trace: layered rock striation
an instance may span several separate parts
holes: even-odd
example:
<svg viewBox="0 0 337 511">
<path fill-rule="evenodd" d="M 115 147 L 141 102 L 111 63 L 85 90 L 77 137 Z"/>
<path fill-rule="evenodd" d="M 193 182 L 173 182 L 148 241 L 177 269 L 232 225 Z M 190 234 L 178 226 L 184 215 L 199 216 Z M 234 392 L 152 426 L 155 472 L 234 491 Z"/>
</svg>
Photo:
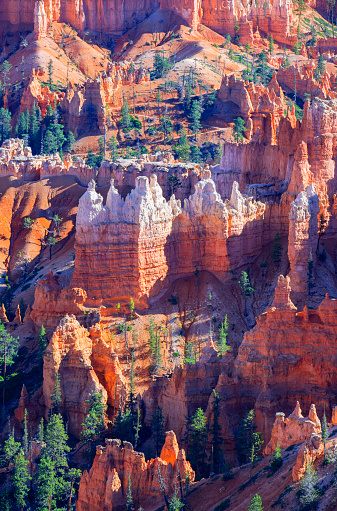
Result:
<svg viewBox="0 0 337 511">
<path fill-rule="evenodd" d="M 139 453 L 133 450 L 133 446 L 128 442 L 121 444 L 121 440 L 106 440 L 106 447 L 98 446 L 96 452 L 96 456 L 90 471 L 83 474 L 80 483 L 78 498 L 76 507 L 77 511 L 106 511 L 110 510 L 121 511 L 125 509 L 127 492 L 130 483 L 134 504 L 145 509 L 149 506 L 155 507 L 165 503 L 161 488 L 164 484 L 166 496 L 171 496 L 175 490 L 187 478 L 190 482 L 194 482 L 194 473 L 189 463 L 186 459 L 184 449 L 180 451 L 174 432 L 170 431 L 166 433 L 166 439 L 160 457 L 146 461 L 143 453 Z"/>
<path fill-rule="evenodd" d="M 62 397 L 60 410 L 66 413 L 70 433 L 78 437 L 82 429 L 82 424 L 89 408 L 90 396 L 94 393 L 100 393 L 104 402 L 113 408 L 118 409 L 121 403 L 126 398 L 126 382 L 120 368 L 117 356 L 103 339 L 99 326 L 92 327 L 90 332 L 79 324 L 74 316 L 65 316 L 60 322 L 49 343 L 44 356 L 43 377 L 43 392 L 46 410 L 46 419 L 49 415 L 49 411 L 53 407 L 52 398 L 56 382 L 56 377 L 58 373 Z"/>
<path fill-rule="evenodd" d="M 172 195 L 169 201 L 165 200 L 155 174 L 149 180 L 145 176 L 137 177 L 135 189 L 123 200 L 112 182 L 105 206 L 101 195 L 96 192 L 93 182 L 89 184 L 88 190 L 80 199 L 77 220 L 75 269 L 71 283 L 73 287 L 83 287 L 92 306 L 111 301 L 129 301 L 130 297 L 134 298 L 138 307 L 146 306 L 148 299 L 157 294 L 179 276 L 193 273 L 195 268 L 209 270 L 221 279 L 225 278 L 230 269 L 240 266 L 243 259 L 255 256 L 262 244 L 262 233 L 264 205 L 242 196 L 235 184 L 230 202 L 225 204 L 216 190 L 214 182 L 210 178 L 210 174 L 206 172 L 204 178 L 196 184 L 194 194 L 184 200 L 184 206 Z M 251 242 L 246 248 L 241 234 L 245 231 Z M 260 225 L 260 233 L 256 233 L 256 225 Z M 104 258 L 104 266 L 99 262 Z"/>
</svg>

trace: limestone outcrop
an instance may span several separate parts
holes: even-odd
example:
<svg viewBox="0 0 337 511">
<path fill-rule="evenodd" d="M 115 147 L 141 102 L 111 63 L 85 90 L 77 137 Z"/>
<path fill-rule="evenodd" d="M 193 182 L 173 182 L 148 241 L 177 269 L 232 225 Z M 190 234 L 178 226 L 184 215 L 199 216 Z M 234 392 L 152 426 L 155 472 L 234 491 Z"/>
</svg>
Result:
<svg viewBox="0 0 337 511">
<path fill-rule="evenodd" d="M 285 420 L 285 414 L 281 412 L 278 412 L 272 429 L 271 438 L 264 450 L 264 454 L 274 454 L 277 444 L 282 449 L 289 447 L 291 445 L 298 444 L 310 439 L 313 434 L 317 435 L 321 433 L 321 424 L 316 412 L 315 405 L 311 404 L 308 417 L 303 417 L 299 402 L 297 402 L 294 410 Z"/>
<path fill-rule="evenodd" d="M 89 407 L 91 393 L 101 393 L 103 397 L 103 402 L 116 409 L 120 406 L 121 398 L 125 401 L 126 383 L 119 365 L 118 358 L 103 339 L 98 325 L 90 332 L 79 324 L 74 316 L 66 316 L 61 320 L 50 341 L 44 356 L 43 377 L 44 375 L 43 390 L 47 418 L 52 405 L 52 395 L 55 388 L 56 376 L 58 372 L 62 398 L 60 409 L 67 416 L 69 432 L 79 437 L 84 419 Z M 118 384 L 118 392 L 115 391 Z"/>
<path fill-rule="evenodd" d="M 89 472 L 84 472 L 81 478 L 78 499 L 76 507 L 77 511 L 109 511 L 112 507 L 116 511 L 121 511 L 125 509 L 126 498 L 129 478 L 131 486 L 134 504 L 141 506 L 145 509 L 147 505 L 158 506 L 165 503 L 162 493 L 160 479 L 162 479 L 165 489 L 166 495 L 171 496 L 175 490 L 186 477 L 192 482 L 194 478 L 194 473 L 189 463 L 186 459 L 184 450 L 179 450 L 174 431 L 169 431 L 166 435 L 166 439 L 160 457 L 146 461 L 143 453 L 139 453 L 133 450 L 133 446 L 128 442 L 121 444 L 121 440 L 106 440 L 106 447 L 98 446 L 93 464 Z"/>
</svg>

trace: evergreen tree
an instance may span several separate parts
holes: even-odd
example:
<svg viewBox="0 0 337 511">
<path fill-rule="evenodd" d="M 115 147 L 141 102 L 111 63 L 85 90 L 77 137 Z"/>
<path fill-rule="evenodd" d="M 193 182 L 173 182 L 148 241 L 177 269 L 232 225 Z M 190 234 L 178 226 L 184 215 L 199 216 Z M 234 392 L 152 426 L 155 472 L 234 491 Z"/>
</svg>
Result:
<svg viewBox="0 0 337 511">
<path fill-rule="evenodd" d="M 105 160 L 106 155 L 105 154 L 105 147 L 104 138 L 102 137 L 100 137 L 98 141 L 99 147 L 99 155 L 98 153 L 99 161 L 99 167 L 101 163 L 101 162 Z"/>
<path fill-rule="evenodd" d="M 239 462 L 241 463 L 254 462 L 257 458 L 258 454 L 263 442 L 262 442 L 260 434 L 255 432 L 256 426 L 254 423 L 255 414 L 253 410 L 250 410 L 242 420 L 240 423 L 237 440 L 236 447 Z"/>
<path fill-rule="evenodd" d="M 187 114 L 189 113 L 191 108 L 192 94 L 192 84 L 190 80 L 188 80 L 185 90 L 184 105 L 185 111 Z"/>
<path fill-rule="evenodd" d="M 116 137 L 115 138 L 114 134 L 108 142 L 108 149 L 110 153 L 110 156 L 113 162 L 115 162 L 119 156 L 118 145 L 118 143 Z"/>
<path fill-rule="evenodd" d="M 272 55 L 274 51 L 274 42 L 273 37 L 271 34 L 269 41 L 268 49 L 269 51 L 270 56 L 272 56 Z"/>
<path fill-rule="evenodd" d="M 222 472 L 224 468 L 224 458 L 222 446 L 223 446 L 223 439 L 221 436 L 221 426 L 219 422 L 220 410 L 220 405 L 221 399 L 219 393 L 213 389 L 213 399 L 212 408 L 213 420 L 212 425 L 210 430 L 211 438 L 212 456 L 211 460 L 212 464 L 212 472 L 217 473 Z"/>
<path fill-rule="evenodd" d="M 255 494 L 251 500 L 248 509 L 248 511 L 263 511 L 264 509 L 264 507 L 262 505 L 262 501 L 261 497 L 257 494 Z"/>
<path fill-rule="evenodd" d="M 159 52 L 155 54 L 155 56 L 153 65 L 154 67 L 154 75 L 156 79 L 162 78 L 172 67 L 172 65 L 169 60 L 164 58 L 161 52 Z"/>
<path fill-rule="evenodd" d="M 277 231 L 274 237 L 272 247 L 271 257 L 274 263 L 276 264 L 281 262 L 282 258 L 283 247 L 282 247 L 280 235 L 278 231 Z"/>
<path fill-rule="evenodd" d="M 48 77 L 49 75 L 48 82 L 49 88 L 52 92 L 53 88 L 53 74 L 54 68 L 52 60 L 50 58 L 48 65 Z"/>
<path fill-rule="evenodd" d="M 192 119 L 191 127 L 196 139 L 202 127 L 200 121 L 203 110 L 202 104 L 202 100 L 196 101 L 198 100 L 196 100 L 192 102 L 191 112 L 190 115 Z"/>
<path fill-rule="evenodd" d="M 14 499 L 17 506 L 20 511 L 23 511 L 27 507 L 28 503 L 29 483 L 31 478 L 28 472 L 27 466 L 30 462 L 25 459 L 24 453 L 20 452 L 15 456 L 14 467 L 14 473 L 12 478 L 12 482 L 14 491 Z"/>
<path fill-rule="evenodd" d="M 273 460 L 271 464 L 271 468 L 274 473 L 281 466 L 283 462 L 282 458 L 281 449 L 279 444 L 277 441 L 277 443 L 273 457 Z"/>
<path fill-rule="evenodd" d="M 0 108 L 0 145 L 6 140 L 10 138 L 11 136 L 11 115 L 10 111 L 4 108 Z"/>
<path fill-rule="evenodd" d="M 67 454 L 70 450 L 67 444 L 68 436 L 66 432 L 61 414 L 55 414 L 51 416 L 50 420 L 47 425 L 44 436 L 45 445 L 43 449 L 43 456 L 48 456 L 54 464 L 56 469 L 68 467 L 67 458 Z"/>
<path fill-rule="evenodd" d="M 48 344 L 45 327 L 42 324 L 39 336 L 38 345 L 39 356 L 42 360 Z"/>
<path fill-rule="evenodd" d="M 69 153 L 72 151 L 72 148 L 75 142 L 75 138 L 73 133 L 70 131 L 69 131 L 67 136 L 66 139 L 65 151 Z"/>
<path fill-rule="evenodd" d="M 48 129 L 45 134 L 43 141 L 43 147 L 44 153 L 48 155 L 55 154 L 57 153 L 58 146 L 56 137 L 51 130 Z"/>
<path fill-rule="evenodd" d="M 2 370 L 3 379 L 2 412 L 4 418 L 5 410 L 5 398 L 6 386 L 7 368 L 13 364 L 18 353 L 19 343 L 19 338 L 15 338 L 10 335 L 7 331 L 4 325 L 0 322 L 0 363 Z"/>
<path fill-rule="evenodd" d="M 180 511 L 184 506 L 184 505 L 180 500 L 177 494 L 177 492 L 176 490 L 170 501 L 169 506 L 169 510 L 167 511 Z"/>
<path fill-rule="evenodd" d="M 57 372 L 55 376 L 55 385 L 53 393 L 51 397 L 52 405 L 53 405 L 52 409 L 52 413 L 58 413 L 62 400 L 61 388 L 60 381 L 59 372 Z"/>
<path fill-rule="evenodd" d="M 179 141 L 179 145 L 176 147 L 176 151 L 179 159 L 183 161 L 185 163 L 189 160 L 190 152 L 189 143 L 188 145 L 188 140 L 185 128 L 182 128 L 179 133 L 180 135 Z"/>
<path fill-rule="evenodd" d="M 299 500 L 302 507 L 306 509 L 313 505 L 318 498 L 319 494 L 317 486 L 318 481 L 317 474 L 314 470 L 313 465 L 309 464 L 306 469 L 305 474 L 300 482 L 300 487 Z"/>
<path fill-rule="evenodd" d="M 32 149 L 32 153 L 35 155 L 40 153 L 41 149 L 41 123 L 42 115 L 39 107 L 34 103 L 31 113 L 30 120 L 29 144 Z"/>
<path fill-rule="evenodd" d="M 44 441 L 44 420 L 42 417 L 39 425 L 38 428 L 38 441 L 42 444 Z"/>
<path fill-rule="evenodd" d="M 127 511 L 131 511 L 134 509 L 133 505 L 133 501 L 131 483 L 131 479 L 129 474 L 128 479 L 128 485 L 126 497 L 126 507 Z"/>
<path fill-rule="evenodd" d="M 23 443 L 23 447 L 24 455 L 27 456 L 28 456 L 29 451 L 29 447 L 28 428 L 27 414 L 27 410 L 25 407 L 24 416 L 24 426 Z"/>
<path fill-rule="evenodd" d="M 202 161 L 202 155 L 201 151 L 199 147 L 195 145 L 194 145 L 190 147 L 190 158 L 192 162 L 199 163 Z"/>
<path fill-rule="evenodd" d="M 206 472 L 205 459 L 205 453 L 207 441 L 207 420 L 205 414 L 201 408 L 198 408 L 192 418 L 191 425 L 191 429 L 189 441 L 189 458 L 193 468 L 196 472 L 196 477 L 199 478 L 204 477 Z"/>
<path fill-rule="evenodd" d="M 243 136 L 243 135 L 247 130 L 245 126 L 244 120 L 240 117 L 239 117 L 234 120 L 233 130 L 232 131 L 233 137 L 236 143 L 238 144 L 242 142 L 244 137 Z"/>
<path fill-rule="evenodd" d="M 256 289 L 252 287 L 250 280 L 249 273 L 242 270 L 239 281 L 239 285 L 241 290 L 241 293 L 244 297 L 245 307 L 244 314 L 247 315 L 247 298 L 248 298 L 254 294 L 255 290 Z"/>
<path fill-rule="evenodd" d="M 55 491 L 55 476 L 54 465 L 52 461 L 49 456 L 44 456 L 38 465 L 38 469 L 36 479 L 37 487 L 35 497 L 35 505 L 36 511 L 51 511 L 53 503 L 53 499 Z"/>
<path fill-rule="evenodd" d="M 102 403 L 103 396 L 99 393 L 92 393 L 89 403 L 89 409 L 84 421 L 82 424 L 81 439 L 86 442 L 93 442 L 94 438 L 98 436 L 100 432 L 104 429 L 105 425 L 105 414 L 106 406 Z"/>
<path fill-rule="evenodd" d="M 170 118 L 166 115 L 162 116 L 161 116 L 159 120 L 160 124 L 158 130 L 164 133 L 164 142 L 167 141 L 168 137 L 168 136 L 172 131 L 172 122 Z"/>
<path fill-rule="evenodd" d="M 123 106 L 122 104 L 121 111 L 121 117 L 120 126 L 124 129 L 122 130 L 128 132 L 131 128 L 131 119 L 129 107 L 128 103 L 124 98 Z"/>
<path fill-rule="evenodd" d="M 20 442 L 16 442 L 14 436 L 14 432 L 12 431 L 8 439 L 4 442 L 3 451 L 4 455 L 4 459 L 7 465 L 9 465 L 12 461 L 19 453 L 21 449 L 21 445 Z"/>
<path fill-rule="evenodd" d="M 218 352 L 220 357 L 224 356 L 227 352 L 231 350 L 231 347 L 227 344 L 227 340 L 229 324 L 228 321 L 227 316 L 226 314 L 224 320 L 220 325 L 219 333 L 218 346 Z"/>
<path fill-rule="evenodd" d="M 92 149 L 90 149 L 87 155 L 86 162 L 85 160 L 86 165 L 90 166 L 92 168 L 97 168 L 97 162 L 96 157 Z"/>
<path fill-rule="evenodd" d="M 27 109 L 25 114 L 24 112 L 20 113 L 19 118 L 17 124 L 15 128 L 15 133 L 18 138 L 23 139 L 27 138 L 29 134 L 30 130 L 30 119 L 29 110 Z M 28 112 L 28 116 L 27 118 L 27 114 Z"/>
<path fill-rule="evenodd" d="M 165 441 L 164 418 L 161 407 L 157 406 L 154 412 L 152 417 L 151 424 L 152 437 L 155 445 L 156 457 L 160 456 L 160 453 Z"/>
<path fill-rule="evenodd" d="M 267 54 L 265 51 L 262 51 L 259 56 L 258 58 L 258 62 L 257 71 L 258 73 L 261 77 L 262 82 L 264 83 L 267 81 L 268 73 Z"/>
<path fill-rule="evenodd" d="M 324 409 L 323 420 L 322 418 L 321 429 L 321 436 L 324 446 L 324 458 L 326 458 L 326 445 L 328 438 L 328 426 L 325 411 Z"/>
</svg>

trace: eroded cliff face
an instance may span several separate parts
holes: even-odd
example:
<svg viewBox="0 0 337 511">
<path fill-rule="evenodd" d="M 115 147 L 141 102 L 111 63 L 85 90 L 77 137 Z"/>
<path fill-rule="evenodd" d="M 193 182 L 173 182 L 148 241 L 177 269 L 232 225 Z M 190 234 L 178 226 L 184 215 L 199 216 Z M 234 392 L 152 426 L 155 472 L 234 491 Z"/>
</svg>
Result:
<svg viewBox="0 0 337 511">
<path fill-rule="evenodd" d="M 90 332 L 79 324 L 75 317 L 66 315 L 61 321 L 50 341 L 44 356 L 43 377 L 43 392 L 46 409 L 46 419 L 49 415 L 49 410 L 53 407 L 52 398 L 55 387 L 56 377 L 58 373 L 60 383 L 62 399 L 60 408 L 67 416 L 69 432 L 79 438 L 82 428 L 82 424 L 89 408 L 90 397 L 92 393 L 102 393 L 102 401 L 115 409 L 119 408 L 122 398 L 125 402 L 126 390 L 126 381 L 121 371 L 117 356 L 103 339 L 99 325 L 91 328 Z"/>
<path fill-rule="evenodd" d="M 171 496 L 182 481 L 188 480 L 193 483 L 195 475 L 189 463 L 186 459 L 184 450 L 180 450 L 174 432 L 169 430 L 166 434 L 166 440 L 161 452 L 160 457 L 146 461 L 143 453 L 139 453 L 133 450 L 133 446 L 128 442 L 121 444 L 120 440 L 106 440 L 106 447 L 98 446 L 96 452 L 96 456 L 90 471 L 83 474 L 80 483 L 79 494 L 76 507 L 77 511 L 108 511 L 112 508 L 117 511 L 121 511 L 125 509 L 127 493 L 130 481 L 134 504 L 145 508 L 165 504 L 161 486 L 163 484 L 165 488 L 166 495 Z"/>
</svg>

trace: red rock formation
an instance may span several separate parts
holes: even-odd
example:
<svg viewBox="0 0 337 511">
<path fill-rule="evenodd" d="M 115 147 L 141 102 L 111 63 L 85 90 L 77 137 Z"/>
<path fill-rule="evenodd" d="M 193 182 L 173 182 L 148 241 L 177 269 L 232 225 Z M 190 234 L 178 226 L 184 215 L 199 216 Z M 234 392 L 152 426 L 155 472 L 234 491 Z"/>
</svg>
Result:
<svg viewBox="0 0 337 511">
<path fill-rule="evenodd" d="M 78 437 L 82 429 L 81 425 L 88 410 L 91 393 L 101 393 L 103 397 L 103 402 L 107 403 L 117 409 L 120 405 L 121 396 L 125 393 L 126 383 L 120 369 L 117 357 L 103 339 L 98 326 L 89 333 L 85 328 L 80 325 L 74 316 L 66 316 L 60 323 L 53 335 L 45 352 L 43 372 L 44 377 L 43 388 L 46 410 L 46 419 L 52 404 L 52 395 L 55 388 L 55 382 L 56 374 L 59 373 L 62 398 L 61 408 L 62 412 L 67 414 L 70 433 Z M 118 393 L 114 389 L 118 383 Z"/>
<path fill-rule="evenodd" d="M 47 15 L 45 11 L 44 2 L 43 0 L 39 0 L 35 3 L 34 14 L 34 30 L 35 38 L 38 39 L 42 39 L 47 36 L 48 24 L 48 20 Z"/>
<path fill-rule="evenodd" d="M 301 443 L 306 440 L 310 439 L 312 435 L 321 433 L 321 424 L 316 412 L 315 405 L 312 404 L 310 408 L 308 417 L 303 417 L 299 402 L 297 402 L 294 412 L 285 420 L 285 414 L 278 412 L 273 427 L 270 441 L 263 451 L 266 455 L 274 453 L 277 445 L 282 449 L 289 447 L 291 445 Z"/>
<path fill-rule="evenodd" d="M 319 199 L 312 185 L 307 187 L 306 192 L 301 192 L 296 199 L 291 205 L 289 229 L 289 233 L 288 254 L 290 266 L 290 275 L 291 288 L 295 297 L 299 298 L 309 292 L 313 284 L 312 279 L 308 283 L 308 265 L 310 260 L 314 266 L 316 258 L 318 234 Z"/>
<path fill-rule="evenodd" d="M 144 454 L 135 452 L 130 442 L 124 442 L 122 448 L 120 440 L 106 440 L 106 447 L 98 446 L 94 462 L 89 472 L 84 472 L 81 478 L 77 503 L 76 507 L 77 511 L 108 511 L 112 508 L 116 511 L 121 511 L 125 509 L 125 502 L 128 485 L 128 479 L 130 478 L 133 499 L 135 504 L 146 509 L 148 505 L 155 507 L 164 504 L 159 478 L 162 477 L 167 495 L 172 496 L 176 486 L 187 477 L 190 481 L 194 481 L 194 473 L 189 463 L 186 459 L 184 450 L 179 450 L 175 435 L 171 430 L 166 435 L 166 441 L 159 458 L 146 461 Z"/>
<path fill-rule="evenodd" d="M 196 268 L 210 270 L 221 279 L 225 278 L 231 264 L 232 268 L 240 266 L 244 257 L 257 254 L 261 239 L 254 230 L 257 224 L 264 225 L 260 221 L 264 211 L 264 205 L 243 197 L 236 186 L 229 204 L 223 203 L 209 174 L 195 186 L 195 193 L 184 201 L 184 207 L 172 196 L 169 202 L 164 199 L 156 175 L 152 176 L 149 183 L 147 177 L 137 177 L 136 188 L 123 201 L 112 183 L 105 206 L 101 195 L 95 192 L 94 184 L 89 184 L 89 189 L 80 200 L 77 220 L 75 269 L 71 283 L 72 288 L 82 286 L 88 295 L 87 303 L 92 306 L 101 305 L 103 301 L 128 302 L 131 296 L 138 307 L 146 307 L 149 297 L 157 295 L 159 291 L 179 276 L 193 273 Z M 244 248 L 239 240 L 239 235 L 244 229 L 252 242 Z M 97 264 L 103 250 L 105 255 L 105 267 Z M 205 247 L 201 254 L 200 244 Z M 121 274 L 128 278 L 120 279 Z M 238 250 L 237 243 L 243 248 Z M 229 263 L 228 252 L 231 257 Z"/>
<path fill-rule="evenodd" d="M 297 456 L 295 465 L 292 470 L 292 477 L 294 482 L 299 481 L 304 475 L 307 469 L 307 467 L 314 463 L 316 459 L 322 457 L 324 453 L 324 445 L 320 436 L 320 435 L 313 434 L 305 443 L 301 446 Z"/>
<path fill-rule="evenodd" d="M 221 86 L 218 93 L 218 100 L 225 102 L 229 101 L 238 105 L 240 109 L 240 116 L 244 119 L 247 130 L 245 136 L 250 140 L 261 141 L 267 138 L 272 145 L 276 143 L 276 134 L 280 120 L 284 116 L 284 112 L 287 108 L 282 90 L 277 82 L 275 72 L 271 81 L 266 88 L 261 84 L 256 85 L 251 82 L 246 82 L 243 80 L 237 80 L 235 75 L 224 75 Z"/>
<path fill-rule="evenodd" d="M 294 92 L 296 86 L 296 94 L 304 100 L 308 98 L 312 99 L 317 97 L 323 99 L 332 99 L 337 97 L 336 88 L 336 80 L 335 76 L 325 72 L 319 82 L 314 77 L 314 73 L 316 66 L 316 62 L 311 61 L 299 68 L 297 65 L 288 67 L 284 70 L 281 66 L 277 72 L 276 77 L 278 82 L 286 92 Z"/>
<path fill-rule="evenodd" d="M 35 69 L 33 69 L 29 82 L 27 86 L 24 90 L 21 100 L 20 107 L 20 112 L 24 112 L 28 109 L 30 112 L 34 104 L 38 105 L 41 111 L 43 118 L 47 112 L 47 108 L 49 105 L 53 107 L 61 102 L 64 97 L 65 93 L 58 91 L 50 91 L 48 86 L 42 86 L 38 78 L 37 73 Z"/>
</svg>

